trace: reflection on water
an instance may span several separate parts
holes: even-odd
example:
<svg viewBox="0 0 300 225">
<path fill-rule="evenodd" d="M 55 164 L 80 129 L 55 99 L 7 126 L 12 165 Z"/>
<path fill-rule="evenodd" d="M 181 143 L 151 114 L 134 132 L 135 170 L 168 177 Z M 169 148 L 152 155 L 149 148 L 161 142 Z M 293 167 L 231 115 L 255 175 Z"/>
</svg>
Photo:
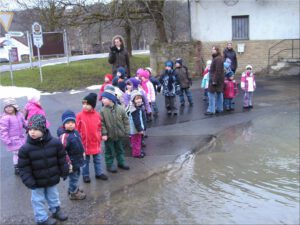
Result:
<svg viewBox="0 0 300 225">
<path fill-rule="evenodd" d="M 105 219 L 107 223 L 159 224 L 197 224 L 201 223 L 212 224 L 299 224 L 299 114 L 280 113 L 266 118 L 260 118 L 242 126 L 233 127 L 223 132 L 220 136 L 216 151 L 197 155 L 191 158 L 184 165 L 181 170 L 154 177 L 133 187 L 125 189 L 123 193 L 116 194 L 103 204 L 99 210 L 107 212 L 111 215 Z M 95 223 L 100 218 L 93 218 Z"/>
</svg>

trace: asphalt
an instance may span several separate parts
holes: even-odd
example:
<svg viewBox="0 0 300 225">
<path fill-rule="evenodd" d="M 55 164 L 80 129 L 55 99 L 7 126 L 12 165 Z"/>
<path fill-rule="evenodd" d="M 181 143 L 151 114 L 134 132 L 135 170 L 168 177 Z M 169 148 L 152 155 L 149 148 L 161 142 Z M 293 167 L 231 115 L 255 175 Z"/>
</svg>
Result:
<svg viewBox="0 0 300 225">
<path fill-rule="evenodd" d="M 159 110 L 159 117 L 151 123 L 147 132 L 148 136 L 145 149 L 147 156 L 142 159 L 131 158 L 127 149 L 126 156 L 127 163 L 130 167 L 130 171 L 120 171 L 116 174 L 108 174 L 110 180 L 106 181 L 95 180 L 92 168 L 91 173 L 92 182 L 88 185 L 81 182 L 81 186 L 88 195 L 85 201 L 72 201 L 68 199 L 67 192 L 68 183 L 63 181 L 59 182 L 59 188 L 62 207 L 69 216 L 68 221 L 62 224 L 101 224 L 110 223 L 113 216 L 109 210 L 102 212 L 98 210 L 100 205 L 109 202 L 110 197 L 117 193 L 126 193 L 127 187 L 142 182 L 146 182 L 148 178 L 181 166 L 189 155 L 207 152 L 216 144 L 220 132 L 235 126 L 246 126 L 253 119 L 271 114 L 275 112 L 295 110 L 299 112 L 299 76 L 290 76 L 288 77 L 266 77 L 257 79 L 257 90 L 254 95 L 254 108 L 250 110 L 243 110 L 242 105 L 242 92 L 236 99 L 236 111 L 213 116 L 204 116 L 208 104 L 202 100 L 202 93 L 199 80 L 195 80 L 192 87 L 194 102 L 194 107 L 187 106 L 180 108 L 179 116 L 168 116 L 164 108 L 164 100 L 161 94 L 157 95 Z M 12 156 L 5 149 L 1 144 L 0 158 L 1 166 L 1 182 L 0 189 L 1 195 L 0 224 L 27 224 L 34 223 L 32 210 L 30 202 L 30 190 L 23 185 L 19 177 L 13 175 Z M 60 123 L 60 116 L 64 110 L 69 109 L 79 113 L 81 106 L 81 99 L 91 91 L 84 88 L 81 93 L 73 94 L 67 92 L 51 95 L 43 95 L 41 101 L 51 125 L 50 130 L 54 136 Z M 24 106 L 26 102 L 26 97 L 17 99 L 19 105 Z M 100 103 L 96 108 L 100 110 Z"/>
</svg>

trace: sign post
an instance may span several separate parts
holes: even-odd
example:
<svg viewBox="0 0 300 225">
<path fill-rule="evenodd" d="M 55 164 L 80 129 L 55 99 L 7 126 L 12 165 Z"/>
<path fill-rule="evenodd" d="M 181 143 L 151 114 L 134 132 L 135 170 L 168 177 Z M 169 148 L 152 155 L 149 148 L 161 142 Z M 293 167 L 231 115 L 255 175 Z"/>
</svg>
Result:
<svg viewBox="0 0 300 225">
<path fill-rule="evenodd" d="M 43 41 L 42 28 L 40 24 L 36 22 L 34 22 L 32 26 L 33 40 L 34 44 L 37 48 L 38 54 L 38 60 L 39 64 L 40 78 L 41 83 L 43 82 L 43 78 L 41 65 L 40 54 L 40 49 L 43 44 Z"/>
<path fill-rule="evenodd" d="M 12 44 L 10 39 L 10 35 L 8 34 L 5 35 L 5 36 L 7 40 L 5 43 L 5 44 L 4 48 L 8 50 L 9 61 L 10 69 L 10 76 L 12 84 L 13 87 L 14 85 L 13 71 L 12 64 L 11 49 L 12 45 L 11 47 Z"/>
</svg>

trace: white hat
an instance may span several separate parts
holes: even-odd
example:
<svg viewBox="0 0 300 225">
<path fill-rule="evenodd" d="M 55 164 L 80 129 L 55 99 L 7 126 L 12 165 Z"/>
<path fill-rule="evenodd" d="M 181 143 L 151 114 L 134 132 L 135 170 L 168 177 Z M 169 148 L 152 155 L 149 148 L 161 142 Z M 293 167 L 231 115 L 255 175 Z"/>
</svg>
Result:
<svg viewBox="0 0 300 225">
<path fill-rule="evenodd" d="M 152 69 L 153 68 L 149 67 L 144 68 L 147 70 L 152 74 Z"/>
<path fill-rule="evenodd" d="M 34 91 L 30 93 L 27 95 L 28 102 L 29 101 L 37 102 L 40 101 L 40 92 L 38 91 Z"/>
<path fill-rule="evenodd" d="M 4 109 L 5 108 L 8 106 L 12 106 L 17 110 L 19 110 L 19 106 L 17 104 L 15 99 L 13 98 L 8 98 L 3 101 L 4 105 Z"/>
<path fill-rule="evenodd" d="M 252 66 L 251 65 L 247 65 L 246 68 L 247 70 L 249 67 L 252 71 Z"/>
</svg>

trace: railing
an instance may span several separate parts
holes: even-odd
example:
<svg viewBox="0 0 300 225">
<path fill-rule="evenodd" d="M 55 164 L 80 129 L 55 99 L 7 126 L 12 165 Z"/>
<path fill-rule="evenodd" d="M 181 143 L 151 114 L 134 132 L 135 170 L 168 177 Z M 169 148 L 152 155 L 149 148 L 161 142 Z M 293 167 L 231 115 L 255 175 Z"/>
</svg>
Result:
<svg viewBox="0 0 300 225">
<path fill-rule="evenodd" d="M 300 39 L 285 39 L 276 43 L 269 48 L 268 55 L 268 68 L 267 66 L 268 74 L 271 66 L 271 60 L 276 56 L 278 56 L 277 62 L 278 60 L 279 62 L 279 55 L 280 53 L 285 52 L 287 51 L 291 53 L 292 58 L 294 59 L 294 55 L 296 59 L 299 59 L 299 49 L 300 51 L 299 45 Z M 291 42 L 291 47 L 287 48 L 286 47 L 282 49 L 277 49 L 277 52 L 276 52 L 272 54 L 272 50 L 276 50 L 279 46 L 284 44 L 286 46 L 290 45 L 286 42 Z M 296 48 L 295 43 L 298 42 L 298 46 Z M 294 54 L 297 52 L 298 52 L 298 54 Z"/>
</svg>

